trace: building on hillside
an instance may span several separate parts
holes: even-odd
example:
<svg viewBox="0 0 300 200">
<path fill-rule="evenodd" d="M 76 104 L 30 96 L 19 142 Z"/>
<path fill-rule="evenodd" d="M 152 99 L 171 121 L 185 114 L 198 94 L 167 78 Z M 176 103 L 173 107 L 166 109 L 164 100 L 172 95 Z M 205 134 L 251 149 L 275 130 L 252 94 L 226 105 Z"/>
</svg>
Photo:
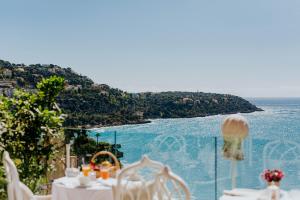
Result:
<svg viewBox="0 0 300 200">
<path fill-rule="evenodd" d="M 212 101 L 216 104 L 218 104 L 219 103 L 217 99 L 212 99 Z"/>
<path fill-rule="evenodd" d="M 189 98 L 183 98 L 182 101 L 183 104 L 186 104 L 193 103 L 193 99 Z"/>
<path fill-rule="evenodd" d="M 137 111 L 133 114 L 136 116 L 140 118 L 141 120 L 144 116 L 144 112 L 140 111 Z"/>
<path fill-rule="evenodd" d="M 16 66 L 15 70 L 18 72 L 24 72 L 25 71 L 23 67 L 21 66 Z"/>
<path fill-rule="evenodd" d="M 48 70 L 49 72 L 53 73 L 57 73 L 61 71 L 61 69 L 57 66 L 53 66 L 53 65 L 49 67 Z"/>
<path fill-rule="evenodd" d="M 13 74 L 12 70 L 8 69 L 4 69 L 2 73 L 5 78 L 12 78 Z"/>
<path fill-rule="evenodd" d="M 16 82 L 14 81 L 0 80 L 0 88 L 4 88 L 2 89 L 9 88 L 14 88 L 16 86 Z"/>
<path fill-rule="evenodd" d="M 82 89 L 82 85 L 66 85 L 65 88 L 67 90 L 71 90 L 78 91 Z"/>
<path fill-rule="evenodd" d="M 14 81 L 9 81 L 3 80 L 1 81 L 0 82 L 0 95 L 8 96 L 11 97 L 13 95 L 15 86 L 16 86 L 16 82 Z"/>
</svg>

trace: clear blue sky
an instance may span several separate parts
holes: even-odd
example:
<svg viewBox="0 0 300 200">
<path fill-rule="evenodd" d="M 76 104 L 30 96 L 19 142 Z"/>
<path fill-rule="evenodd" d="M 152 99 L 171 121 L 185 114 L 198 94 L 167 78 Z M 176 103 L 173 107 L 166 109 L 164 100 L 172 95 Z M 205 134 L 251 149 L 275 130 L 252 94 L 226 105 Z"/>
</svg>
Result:
<svg viewBox="0 0 300 200">
<path fill-rule="evenodd" d="M 64 67 L 72 67 L 75 71 L 88 76 L 98 83 L 105 83 L 129 91 L 154 91 L 177 90 L 229 93 L 246 97 L 280 97 L 300 96 L 300 0 L 294 0 L 152 0 L 105 0 L 69 0 L 25 0 L 9 0 L 0 2 L 0 58 L 14 62 L 27 64 L 36 63 L 51 63 L 60 65 Z"/>
</svg>

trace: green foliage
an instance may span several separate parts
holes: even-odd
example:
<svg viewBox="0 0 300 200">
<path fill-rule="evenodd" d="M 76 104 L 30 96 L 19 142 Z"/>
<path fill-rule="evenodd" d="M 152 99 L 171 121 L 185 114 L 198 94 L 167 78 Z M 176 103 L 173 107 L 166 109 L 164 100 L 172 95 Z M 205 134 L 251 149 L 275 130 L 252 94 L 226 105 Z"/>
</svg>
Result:
<svg viewBox="0 0 300 200">
<path fill-rule="evenodd" d="M 0 199 L 2 200 L 7 199 L 6 190 L 6 183 L 4 171 L 3 166 L 0 166 Z M 1 155 L 0 157 L 1 159 Z"/>
<path fill-rule="evenodd" d="M 8 69 L 12 71 L 12 79 L 16 81 L 19 87 L 24 87 L 32 89 L 36 87 L 37 83 L 41 81 L 44 78 L 48 78 L 52 76 L 57 76 L 62 77 L 66 80 L 66 84 L 73 85 L 81 85 L 84 87 L 90 87 L 93 83 L 93 81 L 85 76 L 82 76 L 76 73 L 70 68 L 62 68 L 56 65 L 51 64 L 47 65 L 36 64 L 27 66 L 23 64 L 17 64 L 11 63 L 7 61 L 0 60 L 0 79 L 1 77 L 1 73 L 4 69 Z"/>
<path fill-rule="evenodd" d="M 64 86 L 64 82 L 63 78 L 53 76 L 47 79 L 43 79 L 37 86 L 37 91 L 33 93 L 20 90 L 16 90 L 12 98 L 1 96 L 0 99 L 0 116 L 2 129 L 0 128 L 1 133 L 0 144 L 2 148 L 9 152 L 17 167 L 20 175 L 20 179 L 35 192 L 37 191 L 40 184 L 46 181 L 47 173 L 52 170 L 52 166 L 51 161 L 57 152 L 58 148 L 62 145 L 63 137 L 63 131 L 62 127 L 64 120 L 64 116 L 55 102 L 55 98 L 57 97 Z"/>
<path fill-rule="evenodd" d="M 95 88 L 85 88 L 80 91 L 73 91 L 71 90 L 65 91 L 59 96 L 58 101 L 61 106 L 68 115 L 65 125 L 67 126 L 90 125 L 107 125 L 128 124 L 141 122 L 143 121 L 142 117 L 137 116 L 135 106 L 136 100 L 132 95 L 127 93 L 120 90 L 114 89 L 104 85 L 100 85 Z"/>
<path fill-rule="evenodd" d="M 259 109 L 247 101 L 239 97 L 231 95 L 214 94 L 197 92 L 173 92 L 151 93 L 128 94 L 122 91 L 110 88 L 105 90 L 106 93 L 92 89 L 87 89 L 87 88 L 78 92 L 66 91 L 61 94 L 58 101 L 61 106 L 69 115 L 66 121 L 66 126 L 90 125 L 94 126 L 101 125 L 103 126 L 112 125 L 139 123 L 145 122 L 146 119 L 169 118 L 201 117 L 219 114 L 228 114 L 241 112 L 244 113 L 258 111 Z"/>
<path fill-rule="evenodd" d="M 63 91 L 64 87 L 64 78 L 60 77 L 51 77 L 47 79 L 42 79 L 37 85 L 38 93 L 39 97 L 43 100 L 39 102 L 43 106 L 49 108 L 50 108 L 55 104 L 56 98 L 61 91 Z"/>
<path fill-rule="evenodd" d="M 79 156 L 82 157 L 86 157 L 86 155 L 92 155 L 99 151 L 111 151 L 111 146 L 109 143 L 101 142 L 97 145 L 96 141 L 94 139 L 87 137 L 83 135 L 81 135 L 77 137 L 74 142 L 74 153 Z"/>
<path fill-rule="evenodd" d="M 162 92 L 160 93 L 144 93 L 139 95 L 137 102 L 136 108 L 143 111 L 145 119 L 146 118 L 152 119 L 157 118 L 175 118 L 198 117 L 202 117 L 211 115 L 224 114 L 239 113 L 237 112 L 246 113 L 251 112 L 259 110 L 258 108 L 247 101 L 239 97 L 231 95 L 221 94 L 208 93 L 196 92 Z"/>
<path fill-rule="evenodd" d="M 73 153 L 81 158 L 86 158 L 84 159 L 88 160 L 91 158 L 86 155 L 93 155 L 98 152 L 101 151 L 108 151 L 114 154 L 116 153 L 116 157 L 119 159 L 119 158 L 123 157 L 123 152 L 120 152 L 117 148 L 117 150 L 115 153 L 114 146 L 113 145 L 106 142 L 100 142 L 97 144 L 96 140 L 93 138 L 88 137 L 87 132 L 82 130 L 82 131 L 77 133 L 77 137 L 75 137 L 73 147 Z M 103 160 L 108 159 L 104 157 L 103 157 Z M 101 138 L 101 137 L 100 133 L 98 137 Z M 117 145 L 117 147 L 120 147 L 120 145 Z M 99 162 L 102 161 L 102 160 L 98 160 Z"/>
</svg>

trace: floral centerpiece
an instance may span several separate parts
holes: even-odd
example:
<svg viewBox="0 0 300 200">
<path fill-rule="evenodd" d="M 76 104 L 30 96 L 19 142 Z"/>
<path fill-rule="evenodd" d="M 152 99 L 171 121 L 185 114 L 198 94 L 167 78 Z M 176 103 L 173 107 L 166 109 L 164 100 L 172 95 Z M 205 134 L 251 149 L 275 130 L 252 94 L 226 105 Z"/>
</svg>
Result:
<svg viewBox="0 0 300 200">
<path fill-rule="evenodd" d="M 109 170 L 107 171 L 111 174 L 108 176 L 113 177 L 117 176 L 116 175 L 117 170 L 121 169 L 120 168 L 120 164 L 116 156 L 110 152 L 106 151 L 100 151 L 93 156 L 90 162 L 90 166 L 92 170 L 96 172 L 96 176 L 98 179 L 101 175 L 101 171 L 103 172 Z M 109 161 L 105 160 L 103 161 L 99 164 L 96 164 L 102 159 L 98 160 L 97 157 L 100 156 L 108 156 L 113 160 L 114 164 L 113 166 Z M 107 170 L 102 170 L 105 169 Z"/>
<path fill-rule="evenodd" d="M 271 170 L 268 169 L 264 171 L 262 175 L 263 180 L 264 180 L 269 184 L 267 185 L 271 185 L 273 184 L 277 186 L 280 186 L 280 182 L 284 176 L 284 173 L 280 170 L 279 169 Z"/>
</svg>

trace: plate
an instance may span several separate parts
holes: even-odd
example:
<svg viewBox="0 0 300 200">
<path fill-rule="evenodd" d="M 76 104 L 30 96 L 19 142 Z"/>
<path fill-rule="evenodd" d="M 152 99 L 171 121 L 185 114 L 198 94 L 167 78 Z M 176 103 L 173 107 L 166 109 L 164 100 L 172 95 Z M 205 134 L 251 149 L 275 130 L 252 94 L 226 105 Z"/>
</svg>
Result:
<svg viewBox="0 0 300 200">
<path fill-rule="evenodd" d="M 87 185 L 78 185 L 77 188 L 87 188 L 92 186 L 92 183 L 88 183 Z"/>
</svg>

